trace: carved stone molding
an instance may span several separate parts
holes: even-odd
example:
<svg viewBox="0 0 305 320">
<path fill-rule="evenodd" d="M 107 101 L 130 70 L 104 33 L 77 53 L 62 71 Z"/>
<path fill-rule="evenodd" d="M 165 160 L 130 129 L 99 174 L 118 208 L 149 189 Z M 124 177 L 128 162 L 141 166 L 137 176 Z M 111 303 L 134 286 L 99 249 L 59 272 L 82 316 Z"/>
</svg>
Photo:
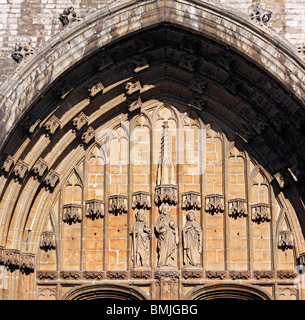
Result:
<svg viewBox="0 0 305 320">
<path fill-rule="evenodd" d="M 251 271 L 229 271 L 229 277 L 233 280 L 246 280 L 250 278 L 251 278 Z"/>
<path fill-rule="evenodd" d="M 212 279 L 218 279 L 222 280 L 227 278 L 228 276 L 228 272 L 226 271 L 206 271 L 205 275 L 206 275 L 207 278 Z"/>
<path fill-rule="evenodd" d="M 86 214 L 85 212 L 86 217 L 87 217 L 93 220 L 100 218 L 103 218 L 105 214 L 104 211 L 104 203 L 102 200 L 92 199 L 86 201 Z"/>
<path fill-rule="evenodd" d="M 224 196 L 219 194 L 210 194 L 205 196 L 205 211 L 210 214 L 213 215 L 215 214 L 224 212 Z"/>
<path fill-rule="evenodd" d="M 200 192 L 193 191 L 190 191 L 182 193 L 182 209 L 185 210 L 199 210 L 201 207 L 201 197 Z"/>
<path fill-rule="evenodd" d="M 283 231 L 279 231 L 278 240 L 278 248 L 282 250 L 283 251 L 287 251 L 285 250 L 291 249 L 294 247 L 294 243 L 293 234 L 291 231 L 287 230 L 281 230 Z"/>
<path fill-rule="evenodd" d="M 41 233 L 40 245 L 40 249 L 46 252 L 50 251 L 51 250 L 55 250 L 56 247 L 55 234 L 54 232 L 50 230 L 46 230 Z"/>
<path fill-rule="evenodd" d="M 106 68 L 112 64 L 113 64 L 113 61 L 110 55 L 106 53 L 102 53 L 104 54 L 98 56 L 97 61 L 98 70 L 101 72 L 102 71 Z"/>
<path fill-rule="evenodd" d="M 88 119 L 88 117 L 83 113 L 85 112 L 80 112 L 78 115 L 73 118 L 72 123 L 72 124 L 75 129 L 76 130 L 80 130 L 86 123 L 87 125 Z"/>
<path fill-rule="evenodd" d="M 80 222 L 82 221 L 82 216 L 81 205 L 75 204 L 67 204 L 63 206 L 63 215 L 62 220 L 67 223 L 70 224 Z"/>
<path fill-rule="evenodd" d="M 101 280 L 105 279 L 105 272 L 97 271 L 84 271 L 83 274 L 84 279 L 91 280 Z"/>
<path fill-rule="evenodd" d="M 58 272 L 54 271 L 38 271 L 36 277 L 40 280 L 56 280 L 60 277 L 59 276 Z"/>
<path fill-rule="evenodd" d="M 151 279 L 152 277 L 152 271 L 150 270 L 131 270 L 130 273 L 130 277 L 136 279 Z"/>
<path fill-rule="evenodd" d="M 251 206 L 251 220 L 259 224 L 260 223 L 265 222 L 269 222 L 271 221 L 271 217 L 270 206 L 267 204 L 263 203 L 259 203 Z"/>
<path fill-rule="evenodd" d="M 251 20 L 252 20 L 256 23 L 261 26 L 266 26 L 272 15 L 272 12 L 268 10 L 264 10 L 261 4 L 262 3 L 257 3 L 256 5 L 251 12 L 251 16 L 250 14 Z"/>
<path fill-rule="evenodd" d="M 149 192 L 143 191 L 132 192 L 132 209 L 143 209 L 147 210 L 151 209 L 151 195 Z"/>
<path fill-rule="evenodd" d="M 182 270 L 182 277 L 185 279 L 195 279 L 202 278 L 203 276 L 203 271 L 201 270 L 192 270 L 190 270 L 186 269 Z"/>
<path fill-rule="evenodd" d="M 25 44 L 23 45 L 19 43 L 16 43 L 15 46 L 14 50 L 11 55 L 12 59 L 19 64 L 23 61 L 26 60 L 27 57 L 34 54 L 34 50 L 30 44 L 30 43 Z"/>
<path fill-rule="evenodd" d="M 48 163 L 44 160 L 41 158 L 39 158 L 36 162 L 32 168 L 32 170 L 36 176 L 41 177 L 43 176 L 45 172 L 48 168 Z"/>
<path fill-rule="evenodd" d="M 55 115 L 51 115 L 53 116 L 48 120 L 47 121 L 44 125 L 44 127 L 48 133 L 49 134 L 54 134 L 57 129 L 57 127 L 58 129 L 60 125 L 60 121 Z"/>
<path fill-rule="evenodd" d="M 89 126 L 86 131 L 82 133 L 81 138 L 81 139 L 84 144 L 88 144 L 94 137 L 95 139 L 95 136 L 96 134 L 94 129 L 90 126 Z"/>
<path fill-rule="evenodd" d="M 18 179 L 22 179 L 24 178 L 26 173 L 28 169 L 28 164 L 23 161 L 24 160 L 18 159 L 17 163 L 16 164 L 13 169 L 13 173 Z"/>
<path fill-rule="evenodd" d="M 109 203 L 108 212 L 113 214 L 116 215 L 129 212 L 128 211 L 128 197 L 125 195 L 116 194 L 114 195 L 109 196 Z"/>
<path fill-rule="evenodd" d="M 288 270 L 280 270 L 276 272 L 277 278 L 284 279 L 294 279 L 300 275 L 299 273 L 296 273 L 292 271 Z"/>
<path fill-rule="evenodd" d="M 154 273 L 154 278 L 158 280 L 169 279 L 173 280 L 177 280 L 180 279 L 180 271 L 170 270 L 156 270 Z"/>
<path fill-rule="evenodd" d="M 61 271 L 60 274 L 60 278 L 67 280 L 75 280 L 82 279 L 83 275 L 81 271 Z"/>
<path fill-rule="evenodd" d="M 35 255 L 32 253 L 27 252 L 25 253 L 20 253 L 19 269 L 20 269 L 22 273 L 28 274 L 34 272 L 35 260 Z"/>
<path fill-rule="evenodd" d="M 275 272 L 273 271 L 254 271 L 253 273 L 253 277 L 254 277 L 259 280 L 262 279 L 273 279 L 275 276 Z"/>
<path fill-rule="evenodd" d="M 63 26 L 63 27 L 67 27 L 69 25 L 74 22 L 79 21 L 79 18 L 74 8 L 74 7 L 71 6 L 71 7 L 64 9 L 63 13 L 59 15 L 58 19 L 59 19 Z"/>
<path fill-rule="evenodd" d="M 46 175 L 43 181 L 46 185 L 47 187 L 54 188 L 59 180 L 60 175 L 55 171 L 52 168 Z"/>
<path fill-rule="evenodd" d="M 14 158 L 12 156 L 5 154 L 7 153 L 2 153 L 0 157 L 0 167 L 1 171 L 5 173 L 9 173 L 11 168 L 14 163 Z"/>
<path fill-rule="evenodd" d="M 156 205 L 160 205 L 163 203 L 167 203 L 170 205 L 176 205 L 178 202 L 178 189 L 176 185 L 163 184 L 155 187 L 155 198 L 154 200 Z"/>
<path fill-rule="evenodd" d="M 106 278 L 109 279 L 115 279 L 115 280 L 119 279 L 124 280 L 128 279 L 129 275 L 128 271 L 107 271 L 106 274 Z"/>
<path fill-rule="evenodd" d="M 236 199 L 232 199 L 228 201 L 229 209 L 228 215 L 233 218 L 236 219 L 242 217 L 246 217 L 248 214 L 246 206 L 246 202 L 247 203 L 245 199 L 237 198 Z"/>
</svg>

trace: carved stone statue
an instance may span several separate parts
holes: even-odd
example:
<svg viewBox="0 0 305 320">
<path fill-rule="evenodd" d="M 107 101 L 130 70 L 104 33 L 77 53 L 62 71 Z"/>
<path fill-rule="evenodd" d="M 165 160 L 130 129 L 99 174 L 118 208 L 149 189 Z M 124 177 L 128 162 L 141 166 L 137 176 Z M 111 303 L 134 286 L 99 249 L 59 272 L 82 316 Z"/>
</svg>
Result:
<svg viewBox="0 0 305 320">
<path fill-rule="evenodd" d="M 170 207 L 167 203 L 163 203 L 160 207 L 159 212 L 160 210 L 160 216 L 159 216 L 156 224 L 155 229 L 158 239 L 157 247 L 158 253 L 158 267 L 169 266 L 175 266 L 175 259 L 177 247 L 179 240 L 178 233 L 178 229 L 170 213 Z"/>
<path fill-rule="evenodd" d="M 145 221 L 145 209 L 138 209 L 136 216 L 136 221 L 132 229 L 131 236 L 132 234 L 132 259 L 134 267 L 149 267 L 149 248 L 151 233 L 151 229 Z"/>
<path fill-rule="evenodd" d="M 202 230 L 200 224 L 195 219 L 195 211 L 192 210 L 188 212 L 186 217 L 187 221 L 184 226 L 183 231 L 183 241 L 184 265 L 187 266 L 197 267 L 201 267 L 202 240 Z"/>
</svg>

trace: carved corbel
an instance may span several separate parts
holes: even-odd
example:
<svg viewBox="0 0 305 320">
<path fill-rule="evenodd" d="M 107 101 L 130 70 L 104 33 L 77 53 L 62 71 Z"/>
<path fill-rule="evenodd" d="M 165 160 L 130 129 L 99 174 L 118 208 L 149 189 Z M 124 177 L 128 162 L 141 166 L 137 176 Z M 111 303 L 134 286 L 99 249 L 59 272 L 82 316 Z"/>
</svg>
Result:
<svg viewBox="0 0 305 320">
<path fill-rule="evenodd" d="M 251 206 L 251 217 L 252 221 L 257 222 L 258 224 L 262 222 L 267 222 L 271 221 L 270 205 L 262 203 L 258 203 Z"/>
<path fill-rule="evenodd" d="M 32 170 L 36 176 L 41 177 L 43 176 L 45 172 L 48 168 L 48 165 L 46 161 L 41 158 L 40 158 L 36 161 L 35 165 L 32 168 Z"/>
<path fill-rule="evenodd" d="M 109 196 L 109 205 L 108 209 L 109 213 L 116 215 L 129 212 L 128 211 L 128 200 L 127 196 L 118 194 L 113 195 Z"/>
<path fill-rule="evenodd" d="M 0 165 L 1 171 L 5 173 L 9 173 L 11 168 L 14 163 L 14 158 L 12 156 L 5 154 L 7 153 L 2 153 L 0 157 Z"/>
<path fill-rule="evenodd" d="M 60 175 L 58 173 L 51 169 L 46 175 L 43 181 L 45 183 L 47 187 L 54 188 L 57 183 L 59 180 Z"/>
<path fill-rule="evenodd" d="M 224 196 L 219 194 L 210 194 L 205 196 L 205 211 L 212 215 L 219 213 L 222 213 L 224 210 Z"/>
<path fill-rule="evenodd" d="M 57 129 L 58 127 L 59 129 L 60 124 L 60 120 L 54 115 L 52 115 L 52 116 L 44 125 L 45 128 L 49 135 L 50 134 L 54 134 Z"/>
<path fill-rule="evenodd" d="M 28 164 L 23 161 L 24 160 L 19 159 L 18 160 L 14 168 L 13 169 L 13 173 L 17 178 L 22 179 L 24 178 L 26 173 L 28 169 Z"/>
<path fill-rule="evenodd" d="M 19 268 L 20 256 L 20 251 L 15 249 L 4 249 L 3 252 L 3 264 L 5 265 L 8 270 L 13 271 Z"/>
<path fill-rule="evenodd" d="M 77 131 L 81 129 L 84 125 L 88 123 L 88 119 L 86 115 L 85 116 L 84 112 L 80 112 L 78 115 L 73 118 L 72 123 L 73 126 Z"/>
<path fill-rule="evenodd" d="M 56 246 L 55 234 L 54 231 L 50 230 L 46 230 L 41 233 L 40 248 L 42 250 L 46 252 L 53 250 L 55 250 Z"/>
<path fill-rule="evenodd" d="M 70 203 L 72 204 L 67 204 L 63 206 L 63 215 L 62 220 L 67 223 L 70 224 L 80 222 L 82 221 L 82 218 L 81 205 Z"/>
<path fill-rule="evenodd" d="M 228 215 L 233 218 L 236 219 L 242 217 L 246 217 L 248 214 L 246 206 L 246 202 L 247 203 L 245 199 L 235 198 L 237 199 L 232 199 L 228 201 L 229 209 Z"/>
<path fill-rule="evenodd" d="M 139 192 L 133 192 L 132 195 L 132 209 L 144 209 L 149 210 L 151 207 L 151 196 L 149 192 L 141 191 L 137 191 Z"/>
<path fill-rule="evenodd" d="M 182 209 L 185 210 L 199 210 L 201 207 L 201 197 L 200 192 L 193 191 L 190 191 L 182 193 Z"/>
<path fill-rule="evenodd" d="M 281 230 L 283 231 L 279 231 L 278 238 L 278 248 L 282 250 L 283 251 L 287 251 L 285 250 L 291 249 L 294 247 L 294 243 L 293 234 L 291 231 L 287 230 Z"/>
<path fill-rule="evenodd" d="M 90 125 L 85 132 L 81 134 L 81 139 L 84 144 L 88 144 L 93 138 L 95 138 L 96 133 L 95 132 L 95 131 Z"/>
<path fill-rule="evenodd" d="M 105 214 L 104 213 L 104 203 L 102 200 L 92 199 L 86 201 L 86 217 L 91 219 L 94 220 L 99 218 L 103 218 Z"/>
</svg>

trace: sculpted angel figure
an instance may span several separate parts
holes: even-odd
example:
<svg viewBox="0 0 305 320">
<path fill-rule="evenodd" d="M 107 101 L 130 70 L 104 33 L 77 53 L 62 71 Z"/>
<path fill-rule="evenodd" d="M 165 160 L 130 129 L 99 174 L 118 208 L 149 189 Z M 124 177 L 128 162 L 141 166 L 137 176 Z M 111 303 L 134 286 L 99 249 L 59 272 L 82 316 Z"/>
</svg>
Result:
<svg viewBox="0 0 305 320">
<path fill-rule="evenodd" d="M 186 217 L 187 221 L 184 226 L 183 231 L 183 238 L 184 260 L 184 264 L 187 266 L 201 266 L 202 241 L 202 231 L 201 227 L 199 223 L 195 218 L 195 211 L 192 210 L 188 212 Z"/>
<path fill-rule="evenodd" d="M 149 267 L 149 250 L 150 246 L 151 230 L 149 226 L 145 220 L 145 209 L 139 209 L 136 214 L 136 221 L 132 229 L 131 235 L 133 240 L 132 243 L 132 259 L 134 267 Z"/>
<path fill-rule="evenodd" d="M 155 229 L 158 239 L 157 245 L 158 255 L 158 266 L 174 266 L 175 264 L 176 252 L 179 241 L 178 229 L 174 221 L 172 216 L 170 214 L 170 207 L 167 203 L 161 204 L 160 210 L 160 216 L 158 217 Z"/>
</svg>

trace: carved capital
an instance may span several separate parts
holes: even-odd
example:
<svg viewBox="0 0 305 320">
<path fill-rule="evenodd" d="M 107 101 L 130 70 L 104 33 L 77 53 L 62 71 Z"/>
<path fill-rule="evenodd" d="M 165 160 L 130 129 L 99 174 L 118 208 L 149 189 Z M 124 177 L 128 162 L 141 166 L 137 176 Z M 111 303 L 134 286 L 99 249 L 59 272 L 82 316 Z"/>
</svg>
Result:
<svg viewBox="0 0 305 320">
<path fill-rule="evenodd" d="M 270 222 L 271 220 L 270 206 L 267 204 L 262 203 L 258 203 L 251 206 L 251 217 L 252 221 L 259 223 L 257 224 L 264 222 Z"/>
<path fill-rule="evenodd" d="M 185 210 L 199 210 L 201 207 L 201 197 L 200 192 L 193 191 L 190 191 L 182 193 L 182 209 Z"/>
<path fill-rule="evenodd" d="M 63 215 L 62 220 L 67 223 L 70 224 L 80 222 L 82 221 L 82 218 L 81 205 L 70 203 L 72 204 L 67 204 L 63 206 Z"/>
<path fill-rule="evenodd" d="M 162 184 L 155 187 L 155 203 L 156 205 L 160 205 L 163 203 L 167 203 L 170 205 L 176 205 L 178 202 L 178 189 L 176 185 Z"/>
<path fill-rule="evenodd" d="M 45 180 L 43 180 L 46 185 L 51 188 L 54 188 L 57 183 L 59 180 L 60 175 L 58 173 L 51 169 L 47 174 L 44 179 Z"/>
<path fill-rule="evenodd" d="M 48 168 L 48 165 L 46 161 L 41 158 L 40 158 L 36 161 L 35 165 L 32 168 L 32 170 L 36 176 L 41 177 L 43 176 L 45 172 Z"/>
<path fill-rule="evenodd" d="M 57 129 L 60 125 L 60 121 L 54 114 L 44 125 L 44 127 L 48 133 L 49 134 L 54 134 Z"/>
<path fill-rule="evenodd" d="M 26 173 L 28 169 L 28 164 L 23 161 L 20 159 L 19 158 L 16 164 L 13 169 L 13 173 L 17 178 L 22 179 L 24 178 Z"/>
<path fill-rule="evenodd" d="M 132 192 L 132 208 L 135 209 L 145 209 L 149 210 L 151 207 L 151 196 L 149 192 L 142 191 Z"/>
<path fill-rule="evenodd" d="M 223 212 L 224 210 L 224 196 L 219 194 L 210 194 L 205 196 L 205 211 L 212 215 Z"/>
<path fill-rule="evenodd" d="M 105 214 L 104 213 L 104 203 L 102 200 L 92 199 L 86 201 L 86 217 L 87 217 L 93 220 L 100 218 L 103 218 Z"/>
<path fill-rule="evenodd" d="M 284 231 L 279 231 L 278 240 L 278 248 L 282 250 L 283 251 L 287 251 L 285 250 L 292 249 L 294 246 L 294 242 L 293 235 L 292 231 L 286 230 L 282 230 Z"/>
<path fill-rule="evenodd" d="M 72 124 L 75 129 L 76 130 L 80 130 L 86 123 L 87 125 L 88 120 L 87 116 L 83 113 L 85 112 L 80 112 L 78 115 L 73 118 L 72 123 Z"/>
<path fill-rule="evenodd" d="M 236 199 L 232 199 L 228 201 L 229 209 L 228 215 L 233 218 L 236 219 L 242 217 L 246 217 L 248 214 L 246 206 L 246 202 L 247 203 L 245 199 L 237 198 Z"/>
<path fill-rule="evenodd" d="M 128 209 L 128 200 L 127 196 L 118 194 L 114 195 L 109 196 L 109 205 L 108 209 L 109 213 L 115 214 L 116 215 L 124 213 L 127 213 Z"/>
</svg>

